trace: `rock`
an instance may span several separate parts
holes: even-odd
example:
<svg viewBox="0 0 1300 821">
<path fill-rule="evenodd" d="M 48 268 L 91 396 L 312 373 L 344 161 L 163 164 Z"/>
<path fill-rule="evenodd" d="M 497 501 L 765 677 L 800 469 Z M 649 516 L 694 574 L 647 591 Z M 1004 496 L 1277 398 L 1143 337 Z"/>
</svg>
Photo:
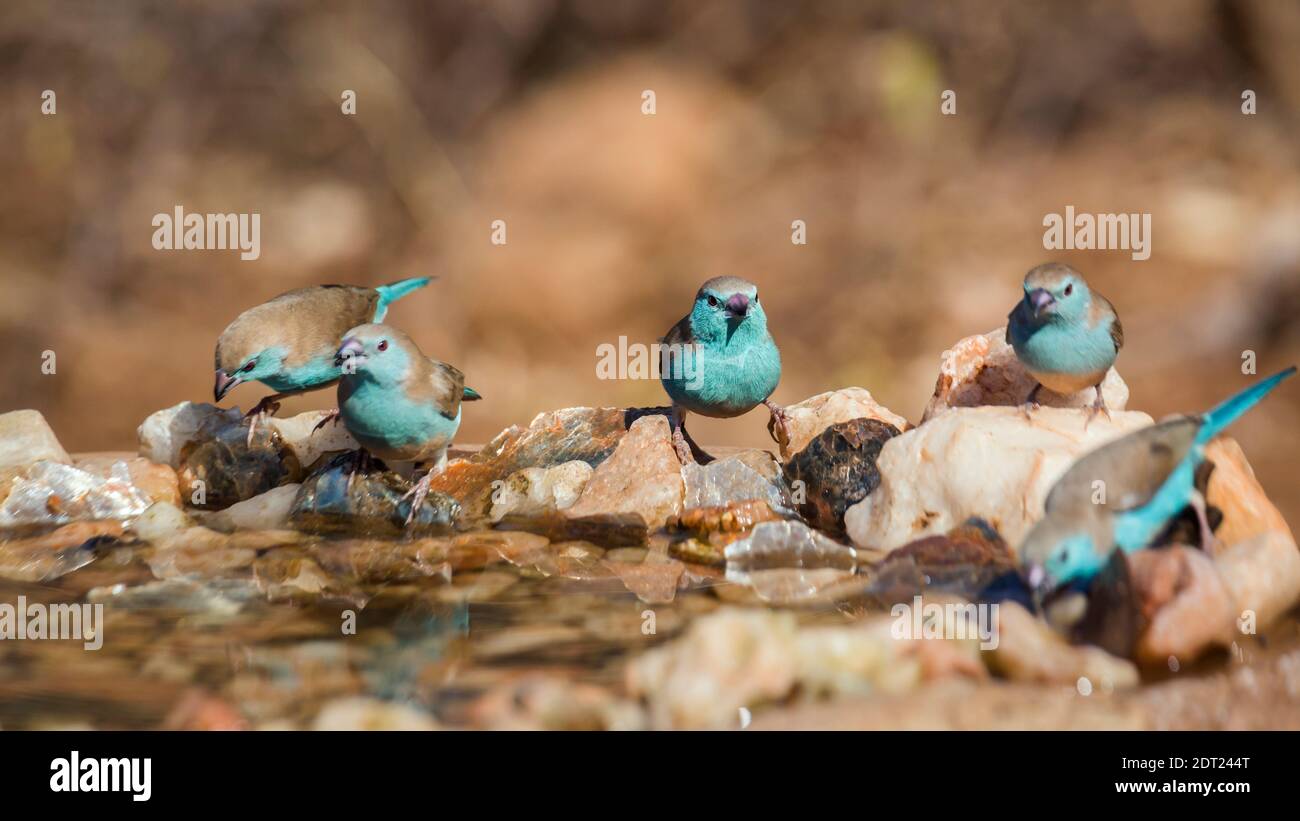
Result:
<svg viewBox="0 0 1300 821">
<path fill-rule="evenodd" d="M 179 506 L 181 502 L 177 472 L 169 465 L 152 462 L 142 457 L 127 455 L 94 454 L 75 458 L 75 467 L 107 480 L 114 476 L 115 466 L 120 462 L 125 464 L 132 484 L 150 503 L 165 502 Z"/>
<path fill-rule="evenodd" d="M 591 478 L 594 470 L 587 462 L 576 460 L 547 468 L 531 467 L 513 473 L 492 493 L 490 516 L 491 521 L 498 522 L 508 515 L 534 516 L 567 509 L 575 503 Z"/>
<path fill-rule="evenodd" d="M 1147 626 L 1137 643 L 1136 656 L 1141 663 L 1163 666 L 1172 656 L 1182 663 L 1191 662 L 1212 646 L 1230 644 L 1236 633 L 1237 608 L 1212 559 L 1204 551 L 1180 545 L 1139 551 L 1129 557 L 1133 579 L 1138 592 Z"/>
<path fill-rule="evenodd" d="M 1102 692 L 1137 685 L 1139 681 L 1137 669 L 1131 662 L 1114 657 L 1095 647 L 1069 645 L 1045 623 L 1014 602 L 999 603 L 998 620 L 998 646 L 985 656 L 992 670 L 1010 679 L 1043 683 L 1078 685 L 1081 679 L 1087 679 L 1089 689 Z"/>
<path fill-rule="evenodd" d="M 41 413 L 35 410 L 17 410 L 0 414 L 0 473 L 11 468 L 22 468 L 39 461 L 68 464 L 72 461 Z"/>
<path fill-rule="evenodd" d="M 1300 551 L 1290 533 L 1283 531 L 1272 531 L 1224 548 L 1215 558 L 1217 568 L 1236 605 L 1239 626 L 1262 631 L 1288 612 L 1300 599 Z"/>
<path fill-rule="evenodd" d="M 1222 512 L 1223 518 L 1215 532 L 1221 548 L 1248 541 L 1268 532 L 1292 533 L 1280 511 L 1267 497 L 1257 480 L 1239 444 L 1232 437 L 1218 436 L 1206 446 L 1206 459 L 1215 466 L 1210 475 L 1206 496 L 1208 504 Z"/>
<path fill-rule="evenodd" d="M 1004 327 L 985 334 L 964 338 L 942 354 L 939 374 L 934 393 L 923 415 L 922 424 L 951 408 L 987 406 L 1021 406 L 1037 383 L 1019 362 L 1012 347 L 1006 341 L 1006 331 Z M 1107 406 L 1112 413 L 1126 409 L 1129 390 L 1113 367 L 1103 381 L 1102 390 Z M 1081 408 L 1094 402 L 1095 392 L 1090 388 L 1069 396 L 1061 396 L 1045 388 L 1038 393 L 1037 401 L 1046 407 Z"/>
<path fill-rule="evenodd" d="M 875 463 L 885 442 L 900 433 L 899 428 L 876 419 L 862 418 L 834 424 L 812 439 L 808 446 L 791 458 L 784 468 L 784 475 L 797 504 L 799 511 L 810 524 L 836 535 L 845 535 L 843 516 L 846 510 L 867 496 L 879 485 L 880 477 Z"/>
<path fill-rule="evenodd" d="M 211 404 L 202 404 L 185 401 L 152 414 L 138 427 L 139 454 L 152 462 L 166 464 L 174 468 L 181 467 L 181 452 L 183 447 L 198 437 L 200 431 L 240 425 L 243 416 L 238 408 L 224 409 Z"/>
<path fill-rule="evenodd" d="M 594 685 L 575 682 L 563 677 L 544 673 L 535 673 L 500 684 L 483 695 L 470 708 L 471 723 L 475 728 L 512 731 L 533 730 L 577 731 L 584 730 L 636 730 L 644 728 L 644 716 L 636 704 L 615 697 L 606 689 Z"/>
<path fill-rule="evenodd" d="M 1086 424 L 1086 411 L 1042 407 L 1027 418 L 1017 407 L 956 408 L 886 442 L 876 463 L 882 479 L 876 490 L 844 514 L 847 532 L 856 545 L 890 549 L 929 535 L 944 533 L 972 516 L 988 521 L 1014 549 L 1034 522 L 1042 516 L 1045 495 L 1077 457 L 1117 437 L 1151 423 L 1150 416 L 1136 412 L 1113 412 L 1111 420 L 1099 415 Z"/>
<path fill-rule="evenodd" d="M 763 522 L 755 526 L 749 535 L 728 545 L 724 552 L 727 564 L 729 580 L 738 581 L 745 573 L 775 568 L 832 569 L 854 572 L 858 564 L 858 552 L 852 547 L 840 544 L 795 519 L 773 522 Z"/>
<path fill-rule="evenodd" d="M 191 544 L 156 549 L 145 559 L 156 579 L 168 579 L 190 577 L 197 579 L 206 579 L 228 571 L 251 566 L 258 555 L 253 549 L 229 546 L 222 542 L 214 544 L 196 534 Z"/>
<path fill-rule="evenodd" d="M 312 468 L 323 457 L 357 449 L 359 445 L 341 422 L 329 422 L 319 430 L 315 430 L 316 425 L 327 415 L 327 411 L 310 411 L 286 418 L 272 418 L 267 422 L 280 436 L 285 445 L 294 452 L 297 462 L 305 468 Z"/>
<path fill-rule="evenodd" d="M 252 498 L 236 503 L 223 510 L 203 515 L 204 521 L 209 526 L 222 531 L 245 530 L 267 530 L 290 528 L 290 514 L 301 487 L 301 484 L 289 484 L 272 489 Z"/>
<path fill-rule="evenodd" d="M 793 568 L 775 568 L 756 570 L 739 573 L 728 569 L 727 581 L 742 585 L 759 602 L 778 607 L 820 606 L 829 605 L 842 600 L 856 598 L 866 581 L 851 571 L 830 567 L 805 569 Z"/>
<path fill-rule="evenodd" d="M 410 484 L 374 460 L 370 472 L 353 472 L 354 460 L 350 453 L 336 457 L 303 481 L 292 503 L 289 519 L 293 526 L 306 532 L 373 536 L 393 536 L 451 531 L 460 507 L 453 498 L 442 492 L 430 492 L 410 525 L 405 525 L 413 501 L 406 496 Z"/>
<path fill-rule="evenodd" d="M 878 404 L 868 390 L 858 387 L 849 387 L 834 391 L 818 394 L 786 408 L 790 438 L 788 452 L 797 454 L 802 451 L 827 428 L 837 424 L 865 418 L 880 421 L 902 432 L 911 427 L 907 420 Z"/>
<path fill-rule="evenodd" d="M 322 707 L 311 728 L 318 731 L 424 731 L 441 729 L 436 720 L 426 712 L 410 705 L 384 701 L 367 697 L 356 696 L 335 699 Z"/>
<path fill-rule="evenodd" d="M 648 530 L 645 522 L 639 514 L 602 514 L 583 517 L 577 517 L 559 512 L 534 516 L 522 516 L 508 515 L 497 525 L 497 530 L 522 531 L 543 536 L 552 541 L 584 540 L 606 547 L 620 547 L 643 546 L 648 536 Z"/>
<path fill-rule="evenodd" d="M 891 636 L 890 619 L 884 617 L 842 626 L 802 628 L 790 612 L 725 607 L 693 621 L 684 636 L 633 659 L 626 668 L 627 691 L 646 700 L 652 725 L 659 728 L 732 728 L 742 726 L 741 707 L 750 710 L 787 699 L 797 692 L 802 699 L 832 698 L 847 695 L 905 692 L 938 673 L 965 669 L 977 676 L 979 668 L 974 642 L 896 640 Z M 954 663 L 952 653 L 966 656 L 965 663 Z"/>
<path fill-rule="evenodd" d="M 485 519 L 489 513 L 494 482 L 502 481 L 517 471 L 532 467 L 550 467 L 579 459 L 595 468 L 612 453 L 632 423 L 638 416 L 656 413 L 662 414 L 662 410 L 635 411 L 613 408 L 590 408 L 576 407 L 538 414 L 526 428 L 511 426 L 469 458 L 450 460 L 445 471 L 435 478 L 432 488 L 452 495 L 461 503 L 464 517 L 470 521 Z"/>
<path fill-rule="evenodd" d="M 604 560 L 603 565 L 621 580 L 626 588 L 637 596 L 640 601 L 650 604 L 667 604 L 673 601 L 685 567 L 680 561 L 630 563 Z"/>
<path fill-rule="evenodd" d="M 106 479 L 65 463 L 41 461 L 27 467 L 23 475 L 13 480 L 9 494 L 0 506 L 0 528 L 26 524 L 57 524 L 80 520 L 127 519 L 142 514 L 151 502 L 132 482 L 129 470 L 124 462 L 116 462 Z"/>
<path fill-rule="evenodd" d="M 70 523 L 44 535 L 0 541 L 0 578 L 28 582 L 49 581 L 85 566 L 95 560 L 97 547 L 101 544 L 119 539 L 124 532 L 120 523 L 111 521 Z"/>
<path fill-rule="evenodd" d="M 884 607 L 911 601 L 916 595 L 942 593 L 973 601 L 980 601 L 990 586 L 1007 575 L 1018 576 L 1016 564 L 1009 548 L 996 531 L 978 519 L 973 519 L 943 535 L 926 537 L 892 551 L 870 573 L 871 580 L 863 593 Z"/>
<path fill-rule="evenodd" d="M 132 523 L 131 530 L 142 540 L 152 542 L 196 526 L 194 520 L 175 505 L 167 502 L 157 502 L 152 505 Z"/>
<path fill-rule="evenodd" d="M 683 471 L 672 444 L 667 417 L 655 415 L 636 419 L 611 455 L 596 468 L 578 500 L 567 510 L 568 515 L 578 518 L 602 514 L 638 514 L 654 530 L 681 511 L 683 494 Z"/>
<path fill-rule="evenodd" d="M 304 471 L 295 454 L 273 426 L 259 426 L 250 446 L 247 440 L 247 425 L 231 424 L 223 415 L 209 415 L 205 422 L 181 448 L 179 456 L 179 482 L 188 502 L 195 507 L 218 510 L 251 498 L 278 486 L 302 481 Z"/>
<path fill-rule="evenodd" d="M 673 537 L 668 546 L 669 555 L 687 562 L 720 566 L 726 563 L 724 551 L 725 546 L 741 538 L 760 522 L 783 520 L 766 501 L 751 500 L 725 506 L 695 508 L 685 511 L 667 526 L 676 534 L 688 534 L 685 538 Z"/>
<path fill-rule="evenodd" d="M 767 451 L 751 450 L 712 461 L 708 465 L 689 464 L 681 466 L 681 476 L 684 483 L 684 509 L 705 508 L 735 505 L 747 501 L 763 501 L 776 511 L 794 514 L 794 504 L 786 487 L 779 463 Z"/>
</svg>

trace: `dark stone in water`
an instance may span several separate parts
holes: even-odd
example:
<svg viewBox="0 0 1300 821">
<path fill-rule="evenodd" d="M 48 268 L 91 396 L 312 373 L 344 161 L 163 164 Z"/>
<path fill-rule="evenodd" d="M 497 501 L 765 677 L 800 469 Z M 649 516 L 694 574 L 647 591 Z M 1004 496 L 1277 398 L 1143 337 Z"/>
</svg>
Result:
<svg viewBox="0 0 1300 821">
<path fill-rule="evenodd" d="M 586 541 L 606 548 L 637 546 L 644 545 L 649 535 L 647 524 L 641 516 L 635 513 L 603 514 L 581 517 L 568 517 L 561 513 L 551 513 L 538 516 L 506 516 L 496 527 L 500 530 L 517 530 L 545 536 L 553 542 L 574 541 Z"/>
<path fill-rule="evenodd" d="M 1008 574 L 1016 572 L 1015 561 L 1008 547 L 997 532 L 983 520 L 973 518 L 943 535 L 923 538 L 891 552 L 872 572 L 873 578 L 865 593 L 887 608 L 898 603 L 910 602 L 914 596 L 927 592 L 947 593 L 978 601 L 993 584 L 1006 581 Z"/>
<path fill-rule="evenodd" d="M 844 511 L 874 491 L 881 481 L 876 462 L 883 444 L 901 432 L 893 425 L 870 418 L 861 418 L 831 425 L 810 442 L 804 449 L 789 460 L 784 469 L 785 477 L 792 487 L 798 489 L 801 481 L 805 500 L 798 508 L 808 522 L 825 531 L 841 536 L 845 534 Z"/>
<path fill-rule="evenodd" d="M 526 429 L 511 425 L 471 457 L 451 461 L 444 472 L 433 480 L 432 489 L 449 494 L 460 502 L 465 520 L 472 523 L 486 519 L 489 512 L 494 481 L 503 481 L 516 471 L 531 467 L 549 467 L 578 459 L 596 467 L 612 453 L 633 421 L 641 416 L 667 412 L 666 408 L 634 409 L 576 407 L 539 414 Z"/>
<path fill-rule="evenodd" d="M 290 511 L 290 522 L 297 529 L 313 533 L 382 536 L 443 534 L 451 531 L 459 511 L 459 504 L 447 494 L 431 490 L 410 525 L 406 525 L 412 499 L 404 498 L 411 484 L 386 468 L 381 461 L 372 459 L 368 471 L 357 472 L 348 486 L 355 464 L 353 453 L 345 453 L 334 457 L 322 468 L 303 481 Z"/>
<path fill-rule="evenodd" d="M 1139 593 L 1133 579 L 1127 555 L 1121 550 L 1115 550 L 1101 572 L 1094 577 L 1087 590 L 1087 605 L 1083 617 L 1073 628 L 1071 638 L 1075 643 L 1095 644 L 1115 656 L 1133 659 L 1138 639 L 1146 626 Z"/>
<path fill-rule="evenodd" d="M 185 445 L 180 452 L 178 476 L 183 499 L 193 506 L 213 510 L 222 509 L 282 485 L 301 481 L 304 472 L 296 456 L 279 434 L 268 426 L 259 426 L 250 446 L 247 440 L 247 424 L 232 424 L 227 420 L 215 417 L 205 424 L 196 437 Z M 201 503 L 195 503 L 195 481 L 204 482 Z"/>
</svg>

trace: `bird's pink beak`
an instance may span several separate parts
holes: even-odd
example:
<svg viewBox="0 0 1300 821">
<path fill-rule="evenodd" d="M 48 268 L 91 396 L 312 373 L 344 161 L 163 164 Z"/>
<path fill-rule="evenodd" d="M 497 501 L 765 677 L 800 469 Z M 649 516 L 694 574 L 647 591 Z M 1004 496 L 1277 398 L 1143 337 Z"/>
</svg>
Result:
<svg viewBox="0 0 1300 821">
<path fill-rule="evenodd" d="M 1027 294 L 1029 303 L 1033 309 L 1036 316 L 1048 311 L 1055 303 L 1055 299 L 1049 291 L 1039 288 L 1031 291 Z"/>
<path fill-rule="evenodd" d="M 729 317 L 737 317 L 742 318 L 747 315 L 750 302 L 748 297 L 744 294 L 738 293 L 733 295 L 726 301 L 726 309 Z"/>
<path fill-rule="evenodd" d="M 344 340 L 336 353 L 334 363 L 336 367 L 343 367 L 346 372 L 350 372 L 349 367 L 355 370 L 355 366 L 365 361 L 364 346 L 359 340 L 349 337 Z"/>
<path fill-rule="evenodd" d="M 233 377 L 227 376 L 223 370 L 217 369 L 215 373 L 214 396 L 214 400 L 218 402 L 231 390 L 243 382 L 238 376 Z"/>
</svg>

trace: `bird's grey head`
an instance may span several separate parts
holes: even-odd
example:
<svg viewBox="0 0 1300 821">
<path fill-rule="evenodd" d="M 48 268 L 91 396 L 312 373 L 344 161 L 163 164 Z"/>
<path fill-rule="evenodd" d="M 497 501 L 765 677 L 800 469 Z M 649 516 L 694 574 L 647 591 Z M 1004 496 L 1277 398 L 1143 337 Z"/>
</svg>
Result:
<svg viewBox="0 0 1300 821">
<path fill-rule="evenodd" d="M 741 325 L 750 324 L 766 328 L 766 318 L 759 300 L 757 285 L 742 278 L 722 275 L 706 281 L 697 293 L 691 315 L 692 328 L 697 337 L 712 338 L 732 335 Z"/>
<path fill-rule="evenodd" d="M 1023 285 L 1025 302 L 1034 317 L 1045 322 L 1056 318 L 1067 319 L 1083 319 L 1091 300 L 1091 295 L 1084 277 L 1075 269 L 1062 263 L 1050 262 L 1038 266 L 1030 270 L 1024 279 Z"/>
</svg>

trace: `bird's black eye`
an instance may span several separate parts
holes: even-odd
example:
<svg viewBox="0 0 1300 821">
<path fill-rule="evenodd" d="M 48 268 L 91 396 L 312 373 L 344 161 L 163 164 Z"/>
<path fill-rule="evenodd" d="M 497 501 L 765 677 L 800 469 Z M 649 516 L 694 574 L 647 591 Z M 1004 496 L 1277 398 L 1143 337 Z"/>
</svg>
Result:
<svg viewBox="0 0 1300 821">
<path fill-rule="evenodd" d="M 708 304 L 712 307 L 716 307 L 718 304 L 718 300 L 714 296 L 710 295 L 706 297 Z"/>
<path fill-rule="evenodd" d="M 377 344 L 377 349 L 381 352 L 386 351 L 388 347 L 388 340 L 382 340 Z"/>
<path fill-rule="evenodd" d="M 1073 284 L 1071 283 L 1066 286 L 1064 290 L 1064 295 L 1068 297 L 1072 294 L 1073 290 Z"/>
<path fill-rule="evenodd" d="M 254 368 L 256 364 L 256 360 L 249 360 L 241 369 L 242 372 L 251 372 Z"/>
</svg>

